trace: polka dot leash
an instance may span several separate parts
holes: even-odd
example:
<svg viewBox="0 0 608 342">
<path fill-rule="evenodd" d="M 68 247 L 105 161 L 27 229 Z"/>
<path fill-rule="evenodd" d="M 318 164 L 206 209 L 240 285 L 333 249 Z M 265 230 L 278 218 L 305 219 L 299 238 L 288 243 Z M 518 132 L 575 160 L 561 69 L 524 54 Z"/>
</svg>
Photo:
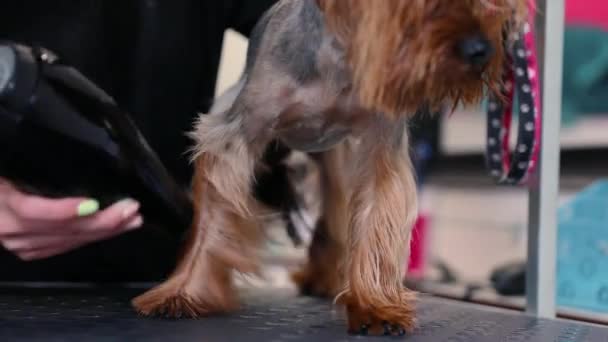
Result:
<svg viewBox="0 0 608 342">
<path fill-rule="evenodd" d="M 499 184 L 516 185 L 526 184 L 536 167 L 539 152 L 541 120 L 540 91 L 538 79 L 538 66 L 536 56 L 536 48 L 533 29 L 534 25 L 533 13 L 524 28 L 524 34 L 515 37 L 510 54 L 511 63 L 505 74 L 506 80 L 501 91 L 508 101 L 506 104 L 495 96 L 491 94 L 488 104 L 488 108 L 486 160 L 493 179 Z M 514 105 L 518 115 L 518 121 L 517 142 L 512 152 L 510 148 L 509 141 Z"/>
</svg>

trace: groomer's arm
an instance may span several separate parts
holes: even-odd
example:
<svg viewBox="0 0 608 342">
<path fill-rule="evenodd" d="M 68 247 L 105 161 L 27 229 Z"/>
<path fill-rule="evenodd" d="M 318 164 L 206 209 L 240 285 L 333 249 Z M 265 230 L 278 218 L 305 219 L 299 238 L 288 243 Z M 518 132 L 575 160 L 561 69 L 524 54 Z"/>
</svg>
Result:
<svg viewBox="0 0 608 342">
<path fill-rule="evenodd" d="M 275 4 L 278 0 L 233 0 L 231 3 L 229 18 L 229 27 L 235 30 L 248 38 L 256 23 L 266 11 Z"/>
</svg>

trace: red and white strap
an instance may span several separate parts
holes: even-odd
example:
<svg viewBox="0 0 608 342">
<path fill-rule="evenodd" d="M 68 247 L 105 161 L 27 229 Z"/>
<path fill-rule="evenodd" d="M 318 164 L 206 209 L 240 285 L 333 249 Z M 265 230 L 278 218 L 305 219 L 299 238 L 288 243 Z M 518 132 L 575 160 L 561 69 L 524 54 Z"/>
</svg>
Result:
<svg viewBox="0 0 608 342">
<path fill-rule="evenodd" d="M 525 26 L 523 33 L 514 38 L 512 48 L 509 54 L 511 60 L 505 74 L 506 78 L 502 92 L 508 101 L 506 105 L 495 96 L 491 95 L 488 103 L 487 140 L 486 155 L 487 165 L 494 180 L 499 184 L 518 185 L 526 184 L 535 169 L 540 149 L 540 140 L 542 117 L 538 66 L 537 61 L 536 44 L 534 34 L 534 1 L 529 1 L 531 9 L 529 19 Z M 511 152 L 509 141 L 513 111 L 517 109 L 518 117 L 518 134 L 516 148 Z M 513 108 L 516 102 L 518 107 Z"/>
</svg>

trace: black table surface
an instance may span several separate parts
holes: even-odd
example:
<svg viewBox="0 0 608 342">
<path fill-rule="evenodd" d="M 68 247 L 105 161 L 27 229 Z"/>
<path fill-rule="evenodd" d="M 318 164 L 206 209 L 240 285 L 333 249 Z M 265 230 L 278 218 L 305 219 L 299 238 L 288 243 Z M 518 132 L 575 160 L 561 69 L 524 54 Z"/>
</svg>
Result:
<svg viewBox="0 0 608 342">
<path fill-rule="evenodd" d="M 519 313 L 440 299 L 429 296 L 422 296 L 418 305 L 419 326 L 415 333 L 401 338 L 393 337 L 359 337 L 346 334 L 344 315 L 328 301 L 295 296 L 288 291 L 272 290 L 248 290 L 243 292 L 244 304 L 240 311 L 231 315 L 194 320 L 177 320 L 144 318 L 137 315 L 129 304 L 131 298 L 144 290 L 136 288 L 82 288 L 78 287 L 60 288 L 0 288 L 0 341 L 195 341 L 200 342 L 233 341 L 377 341 L 383 340 L 428 341 L 436 342 L 443 341 L 540 341 L 545 342 L 608 341 L 608 327 L 590 325 L 579 322 L 537 319 Z"/>
</svg>

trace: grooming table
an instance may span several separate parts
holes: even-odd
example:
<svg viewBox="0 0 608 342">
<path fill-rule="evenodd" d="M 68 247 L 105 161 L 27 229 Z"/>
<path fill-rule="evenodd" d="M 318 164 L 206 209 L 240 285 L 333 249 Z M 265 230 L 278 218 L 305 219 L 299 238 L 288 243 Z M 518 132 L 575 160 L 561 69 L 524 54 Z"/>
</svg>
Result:
<svg viewBox="0 0 608 342">
<path fill-rule="evenodd" d="M 271 291 L 251 290 L 244 292 L 245 304 L 242 310 L 233 315 L 196 320 L 176 320 L 143 318 L 134 313 L 129 304 L 130 299 L 143 290 L 118 288 L 73 288 L 14 288 L 0 290 L 0 341 L 152 341 L 194 341 L 198 342 L 237 341 L 382 341 L 378 338 L 350 336 L 345 333 L 344 315 L 331 306 L 330 302 L 309 298 L 295 296 L 289 291 Z M 515 312 L 505 311 L 429 297 L 422 297 L 419 306 L 420 327 L 415 334 L 400 338 L 386 338 L 386 340 L 425 341 L 437 342 L 444 341 L 555 341 L 560 342 L 591 341 L 608 341 L 608 328 L 565 321 L 538 319 Z"/>
</svg>

